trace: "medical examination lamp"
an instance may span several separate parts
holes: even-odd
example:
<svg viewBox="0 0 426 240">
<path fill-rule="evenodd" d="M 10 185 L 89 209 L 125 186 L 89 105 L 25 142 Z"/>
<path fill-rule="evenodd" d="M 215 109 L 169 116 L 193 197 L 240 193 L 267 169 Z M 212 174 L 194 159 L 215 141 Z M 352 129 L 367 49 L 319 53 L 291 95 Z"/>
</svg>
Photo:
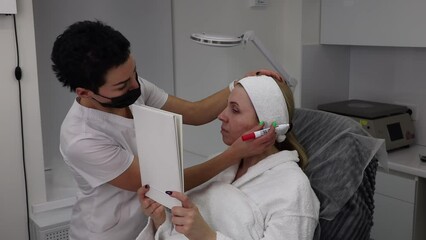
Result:
<svg viewBox="0 0 426 240">
<path fill-rule="evenodd" d="M 192 34 L 190 38 L 198 43 L 205 45 L 211 46 L 222 47 L 231 47 L 243 44 L 245 45 L 248 41 L 252 41 L 253 43 L 258 49 L 266 58 L 269 62 L 274 68 L 279 73 L 284 77 L 287 83 L 290 87 L 294 89 L 297 84 L 297 80 L 293 78 L 284 70 L 282 66 L 278 64 L 276 60 L 272 58 L 272 56 L 268 50 L 264 46 L 261 42 L 255 35 L 253 31 L 247 31 L 242 35 L 238 37 L 232 37 L 219 35 L 215 35 L 203 33 L 196 33 Z"/>
</svg>

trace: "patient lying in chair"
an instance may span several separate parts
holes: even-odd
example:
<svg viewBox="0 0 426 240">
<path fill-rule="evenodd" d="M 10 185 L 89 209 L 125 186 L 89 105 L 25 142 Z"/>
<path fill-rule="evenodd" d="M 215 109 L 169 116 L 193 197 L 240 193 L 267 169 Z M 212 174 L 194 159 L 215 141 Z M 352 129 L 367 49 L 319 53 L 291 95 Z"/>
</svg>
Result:
<svg viewBox="0 0 426 240">
<path fill-rule="evenodd" d="M 205 240 L 212 239 L 222 240 L 235 239 L 312 239 L 318 222 L 319 208 L 319 202 L 303 170 L 307 163 L 307 157 L 303 149 L 296 139 L 291 130 L 276 133 L 276 143 L 261 154 L 242 158 L 239 164 L 232 166 L 202 185 L 184 194 L 176 192 L 167 192 L 170 196 L 182 201 L 182 207 L 174 207 L 169 213 L 164 207 L 145 196 L 149 189 L 149 185 L 140 189 L 139 194 L 143 212 L 150 217 L 148 224 L 140 234 L 137 240 L 162 239 L 201 239 Z M 265 124 L 265 128 L 273 129 L 274 125 L 291 124 L 294 108 L 294 102 L 291 90 L 286 84 L 265 76 L 257 76 L 241 79 L 230 94 L 227 107 L 218 117 L 222 124 L 221 130 L 223 142 L 228 145 L 241 140 L 241 136 L 260 122 Z"/>
</svg>

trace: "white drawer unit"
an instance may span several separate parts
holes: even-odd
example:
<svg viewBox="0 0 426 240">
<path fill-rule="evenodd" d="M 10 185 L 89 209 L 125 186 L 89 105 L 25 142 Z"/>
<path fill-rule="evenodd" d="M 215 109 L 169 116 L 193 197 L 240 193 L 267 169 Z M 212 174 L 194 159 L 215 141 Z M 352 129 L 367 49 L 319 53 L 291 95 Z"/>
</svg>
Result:
<svg viewBox="0 0 426 240">
<path fill-rule="evenodd" d="M 415 193 L 416 189 L 417 177 L 412 176 L 412 175 L 392 173 L 386 173 L 379 170 L 376 175 L 376 193 L 386 196 L 390 197 L 406 202 L 414 204 L 415 200 Z"/>
<path fill-rule="evenodd" d="M 376 189 L 374 198 L 375 202 L 374 219 L 374 224 L 371 233 L 371 238 L 375 240 L 424 240 L 426 235 L 424 225 L 426 212 L 424 205 L 426 204 L 425 199 L 425 179 L 415 176 L 392 171 L 386 173 L 379 170 L 376 176 Z"/>
</svg>

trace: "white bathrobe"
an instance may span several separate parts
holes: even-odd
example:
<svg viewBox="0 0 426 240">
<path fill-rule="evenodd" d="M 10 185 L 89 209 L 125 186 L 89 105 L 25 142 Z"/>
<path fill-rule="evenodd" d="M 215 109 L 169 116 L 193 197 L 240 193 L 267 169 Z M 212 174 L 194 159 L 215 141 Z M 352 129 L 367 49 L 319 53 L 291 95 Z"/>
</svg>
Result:
<svg viewBox="0 0 426 240">
<path fill-rule="evenodd" d="M 266 158 L 250 168 L 243 176 L 232 183 L 239 165 L 233 165 L 206 183 L 189 192 L 188 196 L 198 207 L 202 215 L 211 228 L 217 231 L 217 240 L 242 240 L 257 239 L 279 240 L 312 239 L 318 222 L 319 208 L 319 202 L 311 187 L 308 179 L 298 165 L 298 155 L 296 151 L 282 151 Z M 166 220 L 155 233 L 151 219 L 136 240 L 188 239 L 183 235 L 178 233 L 174 230 L 168 211 Z"/>
</svg>

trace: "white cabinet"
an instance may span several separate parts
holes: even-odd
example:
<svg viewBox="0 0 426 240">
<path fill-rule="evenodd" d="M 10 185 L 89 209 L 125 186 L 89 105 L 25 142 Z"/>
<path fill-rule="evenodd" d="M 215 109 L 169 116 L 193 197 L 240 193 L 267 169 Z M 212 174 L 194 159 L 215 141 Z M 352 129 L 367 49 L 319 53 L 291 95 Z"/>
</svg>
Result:
<svg viewBox="0 0 426 240">
<path fill-rule="evenodd" d="M 412 239 L 412 235 L 414 214 L 414 206 L 415 190 L 417 181 L 415 178 L 411 178 L 389 174 L 378 171 L 376 177 L 376 189 L 374 198 L 375 202 L 374 219 L 374 223 L 371 234 L 371 237 L 376 240 L 393 240 L 391 239 L 399 240 L 404 239 L 408 240 Z"/>
<path fill-rule="evenodd" d="M 426 24 L 426 1 L 422 0 L 321 0 L 321 44 L 328 44 L 356 45 L 377 46 L 421 47 L 426 47 L 426 32 L 425 28 Z"/>
<path fill-rule="evenodd" d="M 376 189 L 374 198 L 375 202 L 374 221 L 374 225 L 371 232 L 371 238 L 375 240 L 398 240 L 425 239 L 424 221 L 425 217 L 424 206 L 426 204 L 424 201 L 424 179 L 410 175 L 396 172 L 385 173 L 378 170 L 376 177 Z"/>
</svg>

